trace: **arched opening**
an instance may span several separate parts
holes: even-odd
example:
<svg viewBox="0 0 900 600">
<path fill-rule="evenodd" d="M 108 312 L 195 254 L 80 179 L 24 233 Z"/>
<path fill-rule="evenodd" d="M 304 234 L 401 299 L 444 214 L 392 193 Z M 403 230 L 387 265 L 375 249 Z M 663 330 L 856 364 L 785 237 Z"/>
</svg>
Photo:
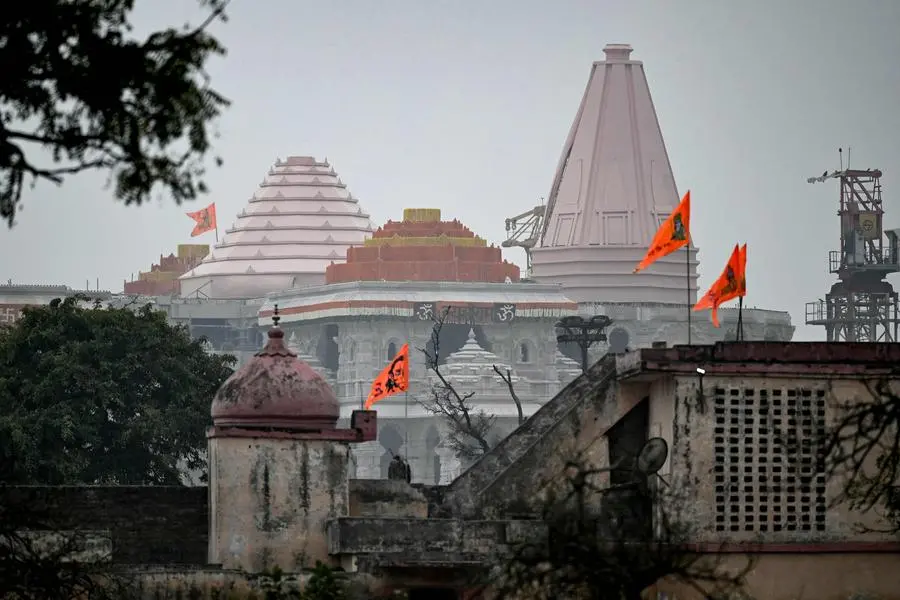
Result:
<svg viewBox="0 0 900 600">
<path fill-rule="evenodd" d="M 530 345 L 526 342 L 522 341 L 519 345 L 518 362 L 526 364 L 531 362 L 532 359 Z"/>
<path fill-rule="evenodd" d="M 398 350 L 396 342 L 392 341 L 388 343 L 387 350 L 386 360 L 389 361 L 393 360 L 396 355 Z"/>
<path fill-rule="evenodd" d="M 322 333 L 317 344 L 316 353 L 317 357 L 325 368 L 333 371 L 337 371 L 339 367 L 340 352 L 337 340 L 339 333 L 339 329 L 337 324 L 326 324 L 323 328 Z"/>
<path fill-rule="evenodd" d="M 491 345 L 487 339 L 481 326 L 475 325 L 468 325 L 445 323 L 441 329 L 439 340 L 438 364 L 444 364 L 448 356 L 456 352 L 461 349 L 468 339 L 469 331 L 474 331 L 476 341 L 480 347 L 487 351 L 491 351 Z M 433 340 L 429 339 L 426 349 L 429 354 L 432 354 L 434 350 Z"/>
<path fill-rule="evenodd" d="M 609 333 L 608 338 L 609 352 L 612 353 L 619 354 L 625 352 L 628 347 L 630 341 L 630 337 L 627 331 L 621 328 L 616 328 Z"/>
</svg>

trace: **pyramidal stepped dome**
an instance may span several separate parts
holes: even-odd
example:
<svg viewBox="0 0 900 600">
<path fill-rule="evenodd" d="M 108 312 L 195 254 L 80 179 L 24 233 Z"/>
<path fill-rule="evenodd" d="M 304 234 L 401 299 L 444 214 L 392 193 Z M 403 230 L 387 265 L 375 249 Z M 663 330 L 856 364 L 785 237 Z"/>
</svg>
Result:
<svg viewBox="0 0 900 600">
<path fill-rule="evenodd" d="M 333 262 L 342 263 L 350 246 L 363 244 L 373 231 L 369 217 L 327 161 L 321 162 L 312 157 L 293 156 L 283 160 L 279 159 L 264 177 L 255 193 L 219 242 L 202 263 L 181 277 L 182 295 L 215 298 L 255 298 L 275 291 L 325 283 L 325 268 Z"/>
<path fill-rule="evenodd" d="M 649 268 L 636 275 L 631 272 L 644 255 L 660 224 L 665 221 L 680 201 L 666 148 L 642 62 L 631 59 L 632 47 L 626 44 L 611 44 L 604 47 L 605 60 L 593 63 L 585 91 L 564 146 L 548 197 L 543 229 L 538 246 L 532 250 L 533 276 L 538 282 L 561 284 L 567 297 L 577 302 L 623 302 L 681 304 L 687 303 L 686 280 L 690 281 L 692 301 L 696 296 L 696 248 L 691 248 L 690 266 L 686 268 L 686 252 L 682 250 L 659 260 Z"/>
</svg>

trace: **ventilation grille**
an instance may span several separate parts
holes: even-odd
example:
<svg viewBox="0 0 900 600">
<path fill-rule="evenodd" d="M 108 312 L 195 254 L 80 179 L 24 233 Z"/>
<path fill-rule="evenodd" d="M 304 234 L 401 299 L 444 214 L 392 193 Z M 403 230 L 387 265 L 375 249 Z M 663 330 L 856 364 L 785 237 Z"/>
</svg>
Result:
<svg viewBox="0 0 900 600">
<path fill-rule="evenodd" d="M 771 389 L 748 388 L 739 389 L 715 389 L 714 403 L 715 421 L 714 437 L 715 527 L 717 532 L 775 533 L 780 532 L 823 532 L 826 527 L 826 479 L 823 465 L 814 442 L 824 436 L 826 402 L 824 390 L 771 388 Z"/>
</svg>

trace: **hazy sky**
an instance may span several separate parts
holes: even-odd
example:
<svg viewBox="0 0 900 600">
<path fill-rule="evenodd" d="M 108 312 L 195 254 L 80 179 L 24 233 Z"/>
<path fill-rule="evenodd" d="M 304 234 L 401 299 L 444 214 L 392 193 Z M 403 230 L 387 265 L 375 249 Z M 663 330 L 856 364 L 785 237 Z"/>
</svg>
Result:
<svg viewBox="0 0 900 600">
<path fill-rule="evenodd" d="M 275 158 L 299 153 L 328 158 L 377 224 L 400 217 L 403 207 L 437 207 L 495 243 L 504 239 L 504 219 L 534 206 L 548 193 L 559 156 L 594 60 L 601 60 L 606 43 L 632 43 L 635 59 L 643 61 L 680 192 L 691 188 L 693 237 L 700 249 L 702 288 L 718 275 L 736 241 L 749 243 L 748 305 L 791 311 L 799 339 L 820 339 L 824 330 L 804 327 L 804 303 L 824 296 L 833 279 L 827 272 L 827 252 L 838 247 L 837 183 L 809 185 L 805 179 L 838 166 L 838 146 L 851 147 L 852 166 L 883 169 L 887 228 L 900 226 L 900 38 L 900 0 L 756 0 L 752 2 L 713 0 L 318 0 L 232 0 L 229 23 L 214 26 L 230 53 L 212 66 L 213 83 L 234 102 L 221 123 L 217 148 L 226 165 L 210 174 L 211 195 L 183 208 L 165 199 L 143 207 L 125 207 L 113 202 L 100 174 L 69 178 L 61 188 L 45 182 L 28 191 L 14 230 L 0 230 L 1 279 L 22 283 L 61 283 L 80 288 L 99 277 L 101 289 L 121 290 L 123 281 L 185 242 L 212 242 L 212 235 L 190 239 L 191 222 L 183 213 L 216 201 L 221 228 L 228 228 Z M 148 28 L 197 19 L 193 0 L 139 0 L 138 24 Z M 521 250 L 512 250 L 507 258 L 523 263 Z"/>
</svg>

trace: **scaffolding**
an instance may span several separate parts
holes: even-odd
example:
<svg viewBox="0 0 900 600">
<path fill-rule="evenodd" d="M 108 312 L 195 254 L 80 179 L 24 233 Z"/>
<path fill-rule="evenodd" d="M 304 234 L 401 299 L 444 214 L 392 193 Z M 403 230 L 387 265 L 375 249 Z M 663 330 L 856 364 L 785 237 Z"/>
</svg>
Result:
<svg viewBox="0 0 900 600">
<path fill-rule="evenodd" d="M 883 230 L 882 190 L 880 180 L 882 174 L 880 170 L 852 170 L 848 168 L 808 179 L 809 183 L 823 182 L 829 179 L 838 179 L 840 184 L 840 203 L 838 213 L 840 220 L 840 250 L 829 252 L 829 272 L 839 278 L 823 299 L 806 304 L 806 325 L 825 326 L 828 342 L 898 342 L 898 326 L 900 322 L 900 305 L 897 294 L 885 278 L 890 274 L 900 272 L 900 261 L 898 257 L 898 230 Z"/>
</svg>

